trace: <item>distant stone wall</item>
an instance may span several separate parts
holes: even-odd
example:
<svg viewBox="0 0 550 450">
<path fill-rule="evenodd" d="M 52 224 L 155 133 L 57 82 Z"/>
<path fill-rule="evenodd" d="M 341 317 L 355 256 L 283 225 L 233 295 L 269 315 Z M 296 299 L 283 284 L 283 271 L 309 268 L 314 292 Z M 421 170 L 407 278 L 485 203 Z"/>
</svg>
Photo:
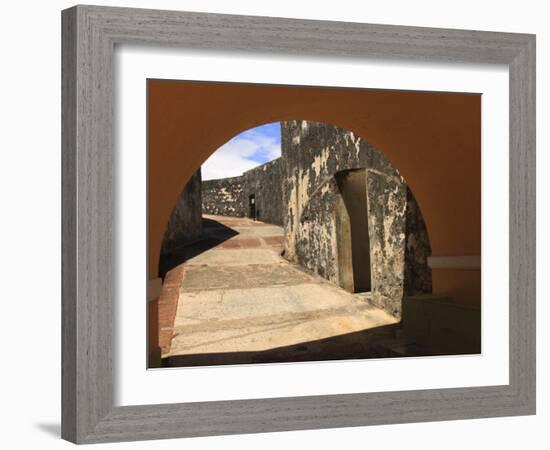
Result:
<svg viewBox="0 0 550 450">
<path fill-rule="evenodd" d="M 226 216 L 245 217 L 247 204 L 245 200 L 245 180 L 243 176 L 214 180 L 202 181 L 202 210 L 204 214 L 209 214 Z"/>
<path fill-rule="evenodd" d="M 202 233 L 201 192 L 201 173 L 199 169 L 193 176 L 185 186 L 180 195 L 172 212 L 168 223 L 166 227 L 161 250 L 161 261 L 163 256 L 172 252 L 197 240 Z"/>
<path fill-rule="evenodd" d="M 251 195 L 254 195 L 256 208 L 256 219 L 265 222 L 282 226 L 283 217 L 281 159 L 279 158 L 247 171 L 242 175 L 245 180 L 245 194 L 244 199 L 247 205 Z M 245 215 L 248 217 L 248 209 Z"/>
<path fill-rule="evenodd" d="M 397 317 L 401 316 L 401 304 L 404 294 L 427 292 L 431 289 L 431 273 L 426 261 L 430 251 L 425 226 L 413 196 L 407 197 L 408 189 L 402 177 L 380 153 L 368 143 L 350 132 L 330 125 L 306 121 L 289 121 L 282 123 L 283 196 L 283 203 L 289 206 L 288 214 L 283 215 L 285 232 L 285 257 L 344 287 L 346 281 L 342 279 L 342 259 L 347 257 L 340 247 L 345 239 L 340 234 L 342 218 L 338 216 L 340 196 L 334 176 L 340 172 L 355 169 L 365 169 L 368 204 L 372 294 L 373 302 Z"/>
<path fill-rule="evenodd" d="M 210 180 L 202 182 L 202 197 L 203 213 L 208 214 L 241 217 L 250 217 L 249 200 L 250 196 L 254 194 L 256 219 L 265 222 L 282 226 L 283 219 L 281 162 L 279 158 L 247 171 L 241 176 L 215 180 Z"/>
</svg>

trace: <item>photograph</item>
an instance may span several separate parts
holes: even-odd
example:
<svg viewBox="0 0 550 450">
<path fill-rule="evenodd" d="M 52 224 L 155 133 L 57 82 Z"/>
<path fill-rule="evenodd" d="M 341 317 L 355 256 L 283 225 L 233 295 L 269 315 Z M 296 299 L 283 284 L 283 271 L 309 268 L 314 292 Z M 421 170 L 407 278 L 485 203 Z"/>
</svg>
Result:
<svg viewBox="0 0 550 450">
<path fill-rule="evenodd" d="M 457 355 L 481 354 L 481 93 L 469 92 L 428 92 L 341 87 L 284 85 L 183 80 L 147 79 L 147 213 L 149 272 L 156 273 L 159 295 L 148 302 L 148 368 L 153 368 Z"/>
</svg>

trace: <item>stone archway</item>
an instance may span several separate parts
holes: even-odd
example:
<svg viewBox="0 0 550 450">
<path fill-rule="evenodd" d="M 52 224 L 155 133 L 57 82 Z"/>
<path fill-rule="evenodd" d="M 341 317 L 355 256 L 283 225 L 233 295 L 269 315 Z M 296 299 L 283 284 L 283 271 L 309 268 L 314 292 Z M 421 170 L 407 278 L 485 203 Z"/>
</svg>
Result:
<svg viewBox="0 0 550 450">
<path fill-rule="evenodd" d="M 481 252 L 481 96 L 467 94 L 368 90 L 245 84 L 148 80 L 148 155 L 149 181 L 148 185 L 149 275 L 150 284 L 155 285 L 162 236 L 171 211 L 182 188 L 205 159 L 221 145 L 239 132 L 262 124 L 299 117 L 318 122 L 331 123 L 365 137 L 398 169 L 411 187 L 422 210 L 430 236 L 432 251 L 434 292 L 450 294 L 461 304 L 480 307 L 480 269 L 478 264 L 464 266 L 461 261 L 478 259 Z"/>
<path fill-rule="evenodd" d="M 295 120 L 280 123 L 281 143 L 281 156 L 237 176 L 202 181 L 199 170 L 184 188 L 173 211 L 163 239 L 163 253 L 159 267 L 159 275 L 164 277 L 166 272 L 196 254 L 188 248 L 175 257 L 169 250 L 168 243 L 177 255 L 179 247 L 188 245 L 200 237 L 201 214 L 209 214 L 224 217 L 245 217 L 284 227 L 284 258 L 354 293 L 370 293 L 369 301 L 397 318 L 401 317 L 403 295 L 431 294 L 431 273 L 426 260 L 430 253 L 430 244 L 422 215 L 403 177 L 380 153 L 365 140 L 348 131 L 332 125 L 309 121 Z M 205 230 L 210 241 L 214 238 Z"/>
<path fill-rule="evenodd" d="M 205 160 L 226 141 L 243 131 L 264 124 L 301 118 L 318 123 L 330 123 L 368 139 L 369 143 L 382 151 L 389 162 L 396 167 L 414 192 L 429 232 L 432 255 L 428 261 L 432 270 L 433 293 L 443 299 L 452 298 L 457 307 L 477 310 L 477 318 L 469 322 L 478 330 L 481 291 L 481 96 L 472 94 L 378 90 L 347 88 L 284 86 L 237 83 L 191 82 L 167 80 L 148 80 L 148 140 L 148 225 L 148 300 L 157 300 L 162 286 L 158 274 L 158 265 L 164 231 L 172 210 L 182 189 Z M 438 300 L 429 304 L 438 309 L 443 303 Z M 472 348 L 479 344 L 479 339 L 474 337 Z"/>
<path fill-rule="evenodd" d="M 242 192 L 228 210 L 230 215 L 249 216 L 251 197 L 245 186 L 269 186 L 273 189 L 282 189 L 280 214 L 275 213 L 273 217 L 282 217 L 285 233 L 285 256 L 319 275 L 344 287 L 342 264 L 342 228 L 338 232 L 339 210 L 343 204 L 348 223 L 350 261 L 352 266 L 352 292 L 372 290 L 372 302 L 397 318 L 401 318 L 401 303 L 406 290 L 405 275 L 414 272 L 405 270 L 407 250 L 416 261 L 423 258 L 423 267 L 428 272 L 426 257 L 429 253 L 429 244 L 420 210 L 399 172 L 370 144 L 350 131 L 323 123 L 300 120 L 282 121 L 282 157 L 235 178 L 210 181 L 224 192 Z M 358 273 L 366 268 L 355 270 L 366 259 L 373 269 L 363 287 L 359 285 Z M 351 223 L 356 221 L 355 229 L 367 228 L 367 245 L 350 245 L 354 241 L 359 244 L 364 237 L 352 232 Z M 362 258 L 355 264 L 353 254 L 367 247 L 367 258 Z M 369 203 L 352 218 L 353 203 L 363 203 Z M 421 225 L 411 233 L 406 224 L 411 217 L 414 224 Z M 427 244 L 416 256 L 414 250 L 423 242 Z M 408 210 L 413 211 L 414 216 L 407 217 Z M 424 286 L 423 280 L 412 286 Z M 426 236 L 419 236 L 420 228 Z M 369 222 L 360 222 L 367 216 Z M 417 293 L 427 292 L 420 289 Z"/>
</svg>

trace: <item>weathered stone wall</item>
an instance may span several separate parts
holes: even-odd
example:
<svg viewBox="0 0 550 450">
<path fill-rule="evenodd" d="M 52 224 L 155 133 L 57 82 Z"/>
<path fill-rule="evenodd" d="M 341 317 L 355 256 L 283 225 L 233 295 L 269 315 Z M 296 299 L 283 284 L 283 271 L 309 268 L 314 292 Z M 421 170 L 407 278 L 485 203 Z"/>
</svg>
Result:
<svg viewBox="0 0 550 450">
<path fill-rule="evenodd" d="M 282 225 L 283 220 L 282 187 L 281 159 L 279 158 L 247 171 L 242 175 L 245 180 L 245 192 L 244 199 L 247 206 L 250 194 L 255 196 L 256 212 L 256 219 L 265 222 L 278 225 Z M 248 209 L 246 215 L 249 216 Z"/>
<path fill-rule="evenodd" d="M 410 189 L 407 186 L 406 231 L 407 229 L 407 238 L 405 252 L 405 272 L 404 276 L 405 292 L 406 296 L 415 296 L 419 294 L 428 293 L 432 293 L 432 282 L 431 271 L 427 264 L 427 259 L 430 254 L 430 244 L 427 230 L 419 207 Z"/>
<path fill-rule="evenodd" d="M 367 170 L 367 184 L 369 211 L 369 234 L 371 242 L 371 266 L 373 282 L 372 291 L 372 301 L 378 306 L 382 307 L 395 316 L 401 316 L 401 305 L 405 290 L 404 281 L 406 234 L 406 195 L 407 187 L 403 180 L 394 169 L 379 170 Z"/>
<path fill-rule="evenodd" d="M 245 180 L 243 176 L 214 180 L 202 181 L 202 212 L 205 214 L 210 214 L 228 216 L 242 217 L 246 216 L 247 196 L 245 200 Z"/>
<path fill-rule="evenodd" d="M 397 317 L 401 317 L 401 305 L 404 296 L 431 292 L 431 272 L 427 264 L 430 248 L 426 228 L 416 201 L 401 175 L 377 150 L 364 140 L 350 132 L 331 125 L 306 121 L 281 122 L 281 135 L 282 154 L 280 158 L 246 172 L 242 176 L 202 182 L 203 213 L 242 217 L 249 216 L 249 195 L 255 195 L 256 216 L 259 220 L 285 226 L 285 257 L 328 280 L 348 289 L 350 285 L 351 252 L 350 220 L 338 181 L 346 179 L 346 171 L 364 170 L 368 219 L 368 237 L 370 249 L 370 282 L 373 302 Z"/>
<path fill-rule="evenodd" d="M 291 196 L 289 213 L 285 218 L 285 249 L 284 256 L 291 261 L 295 262 L 326 279 L 337 284 L 343 285 L 339 273 L 338 261 L 337 224 L 338 217 L 335 213 L 335 206 L 338 199 L 338 188 L 334 176 L 326 179 L 305 203 L 305 198 L 297 198 L 300 194 L 295 188 L 285 194 Z"/>
<path fill-rule="evenodd" d="M 283 172 L 286 176 L 283 182 L 283 204 L 288 205 L 289 211 L 283 218 L 285 230 L 285 257 L 342 286 L 345 284 L 339 269 L 338 207 L 339 191 L 334 177 L 338 172 L 354 169 L 366 169 L 371 267 L 372 299 L 374 303 L 400 318 L 403 293 L 418 293 L 429 290 L 431 283 L 426 257 L 429 253 L 429 244 L 422 219 L 413 197 L 407 198 L 408 189 L 402 177 L 381 154 L 368 143 L 350 132 L 330 125 L 305 121 L 282 122 L 282 152 Z"/>
<path fill-rule="evenodd" d="M 265 222 L 282 226 L 283 217 L 282 198 L 282 185 L 281 162 L 279 158 L 245 172 L 242 176 L 215 180 L 210 180 L 202 182 L 202 197 L 203 213 L 208 214 L 242 217 L 250 217 L 249 200 L 250 194 L 255 196 L 256 219 Z"/>
<path fill-rule="evenodd" d="M 161 260 L 167 254 L 198 239 L 202 232 L 201 195 L 201 173 L 199 169 L 185 186 L 180 195 L 172 212 L 168 223 L 166 227 L 161 250 Z"/>
</svg>

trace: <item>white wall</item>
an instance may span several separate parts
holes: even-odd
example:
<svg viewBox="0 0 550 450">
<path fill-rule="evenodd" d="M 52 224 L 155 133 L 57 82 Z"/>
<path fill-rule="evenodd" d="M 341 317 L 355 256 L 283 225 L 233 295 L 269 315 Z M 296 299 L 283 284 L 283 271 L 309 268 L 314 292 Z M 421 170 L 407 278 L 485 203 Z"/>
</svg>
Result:
<svg viewBox="0 0 550 450">
<path fill-rule="evenodd" d="M 2 138 L 0 172 L 2 214 L 0 238 L 0 261 L 3 287 L 0 331 L 2 335 L 2 366 L 0 390 L 0 409 L 2 416 L 2 446 L 6 448 L 22 448 L 36 445 L 46 449 L 67 447 L 71 445 L 59 439 L 60 393 L 60 38 L 60 10 L 73 5 L 71 1 L 52 0 L 48 1 L 3 2 L 0 28 L 2 52 L 0 108 Z M 349 21 L 537 33 L 538 112 L 538 212 L 539 230 L 549 228 L 548 206 L 543 210 L 543 189 L 548 192 L 550 182 L 542 180 L 543 166 L 549 160 L 540 151 L 547 141 L 543 124 L 548 124 L 548 52 L 545 45 L 550 36 L 544 9 L 545 2 L 526 0 L 520 2 L 467 0 L 457 2 L 431 1 L 373 1 L 339 0 L 334 2 L 283 0 L 264 2 L 254 0 L 122 1 L 99 2 L 110 5 Z M 527 417 L 384 426 L 270 434 L 122 444 L 116 448 L 179 448 L 184 445 L 190 449 L 215 448 L 297 448 L 301 445 L 319 448 L 331 448 L 345 445 L 378 448 L 458 449 L 491 447 L 502 449 L 542 447 L 542 440 L 549 441 L 543 424 L 550 419 L 548 390 L 543 380 L 549 356 L 547 349 L 549 332 L 541 327 L 548 310 L 543 303 L 544 254 L 549 253 L 548 240 L 541 232 L 539 236 L 538 373 L 539 414 L 535 417 Z"/>
</svg>

